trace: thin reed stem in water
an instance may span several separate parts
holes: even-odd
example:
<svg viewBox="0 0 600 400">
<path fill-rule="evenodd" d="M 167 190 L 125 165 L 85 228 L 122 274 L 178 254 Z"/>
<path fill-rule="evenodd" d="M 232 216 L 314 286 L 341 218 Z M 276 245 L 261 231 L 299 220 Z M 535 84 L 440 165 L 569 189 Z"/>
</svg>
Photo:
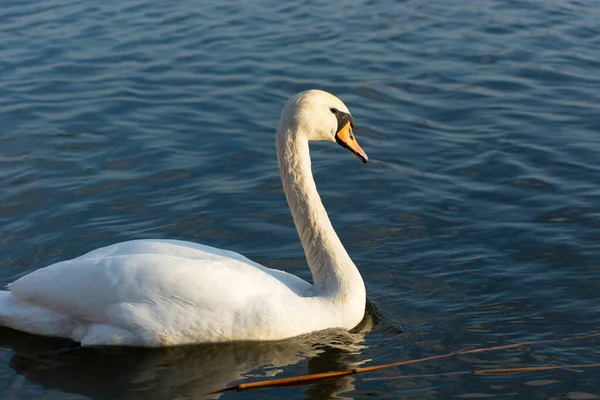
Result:
<svg viewBox="0 0 600 400">
<path fill-rule="evenodd" d="M 263 381 L 244 383 L 212 391 L 205 394 L 213 394 L 231 391 L 240 391 L 264 388 L 305 385 L 350 375 L 380 370 L 394 367 L 424 362 L 438 359 L 449 358 L 457 355 L 470 354 L 491 351 L 512 349 L 524 346 L 587 339 L 599 337 L 600 333 L 595 333 L 564 338 L 538 341 L 530 341 L 498 346 L 455 351 L 450 353 L 414 359 L 367 367 L 355 368 L 341 371 L 337 371 L 284 378 Z M 600 364 L 580 364 L 582 365 L 560 366 L 547 366 L 486 370 L 480 370 L 464 371 L 465 374 L 501 374 L 518 373 L 556 369 L 577 368 L 588 368 L 600 366 Z M 459 375 L 464 373 L 462 372 L 448 373 L 448 375 L 455 374 Z"/>
<path fill-rule="evenodd" d="M 541 371 L 560 369 L 595 368 L 600 367 L 600 363 L 596 363 L 592 364 L 562 365 L 553 365 L 530 367 L 522 367 L 499 369 L 486 369 L 476 370 L 458 371 L 443 373 L 428 374 L 408 375 L 403 375 L 380 377 L 364 378 L 365 381 L 376 381 L 381 380 L 402 379 L 436 377 L 458 375 L 487 375 L 514 374 Z"/>
</svg>

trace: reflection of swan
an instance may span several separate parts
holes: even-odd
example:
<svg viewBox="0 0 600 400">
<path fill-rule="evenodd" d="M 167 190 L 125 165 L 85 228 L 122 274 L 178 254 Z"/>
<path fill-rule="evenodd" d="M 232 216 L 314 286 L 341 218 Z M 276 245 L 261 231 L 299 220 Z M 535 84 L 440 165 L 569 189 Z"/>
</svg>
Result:
<svg viewBox="0 0 600 400">
<path fill-rule="evenodd" d="M 344 104 L 334 96 L 325 92 L 313 90 L 291 97 L 283 110 L 276 137 L 278 159 L 284 190 L 313 276 L 314 286 L 293 275 L 261 266 L 236 253 L 187 242 L 166 240 L 145 240 L 124 242 L 96 250 L 72 260 L 61 262 L 33 272 L 10 285 L 10 292 L 0 292 L 0 324 L 32 333 L 70 338 L 86 345 L 116 345 L 157 346 L 204 342 L 218 342 L 238 340 L 277 340 L 328 328 L 353 328 L 363 319 L 366 298 L 363 280 L 333 229 L 319 196 L 312 176 L 308 142 L 314 140 L 338 142 L 366 163 L 367 157 L 355 140 L 352 130 L 353 120 Z"/>
<path fill-rule="evenodd" d="M 0 330 L 0 348 L 7 348 L 15 352 L 8 365 L 27 381 L 16 378 L 11 382 L 7 375 L 0 396 L 11 393 L 14 398 L 21 398 L 26 392 L 31 398 L 41 395 L 27 382 L 44 387 L 43 391 L 56 390 L 66 393 L 75 393 L 93 399 L 142 399 L 155 400 L 183 398 L 200 399 L 202 394 L 250 377 L 274 376 L 288 366 L 304 361 L 307 366 L 297 366 L 297 374 L 326 372 L 335 369 L 354 368 L 360 364 L 363 337 L 372 328 L 373 318 L 369 312 L 359 327 L 351 332 L 340 330 L 327 330 L 282 341 L 268 342 L 236 342 L 151 349 L 93 347 L 89 348 L 73 347 L 72 342 L 20 334 L 11 330 Z M 311 398 L 330 398 L 334 393 L 353 391 L 353 377 L 346 377 L 335 381 L 318 385 L 319 395 L 307 395 Z"/>
</svg>

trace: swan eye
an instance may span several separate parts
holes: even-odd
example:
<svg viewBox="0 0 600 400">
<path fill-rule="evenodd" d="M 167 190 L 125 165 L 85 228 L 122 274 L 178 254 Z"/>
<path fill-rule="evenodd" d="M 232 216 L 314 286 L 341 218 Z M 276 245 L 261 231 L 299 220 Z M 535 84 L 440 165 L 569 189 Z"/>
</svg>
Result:
<svg viewBox="0 0 600 400">
<path fill-rule="evenodd" d="M 340 111 L 335 108 L 330 108 L 330 111 L 334 114 L 336 114 Z"/>
</svg>

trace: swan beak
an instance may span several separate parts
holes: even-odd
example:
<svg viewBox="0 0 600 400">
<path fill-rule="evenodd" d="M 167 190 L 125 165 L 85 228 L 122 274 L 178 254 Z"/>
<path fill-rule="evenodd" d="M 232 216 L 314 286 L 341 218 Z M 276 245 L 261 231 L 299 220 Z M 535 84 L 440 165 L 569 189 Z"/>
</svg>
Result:
<svg viewBox="0 0 600 400">
<path fill-rule="evenodd" d="M 351 152 L 364 163 L 367 163 L 368 159 L 367 155 L 360 146 L 356 140 L 354 135 L 352 129 L 350 122 L 348 122 L 343 128 L 338 131 L 335 137 L 337 143 Z"/>
</svg>

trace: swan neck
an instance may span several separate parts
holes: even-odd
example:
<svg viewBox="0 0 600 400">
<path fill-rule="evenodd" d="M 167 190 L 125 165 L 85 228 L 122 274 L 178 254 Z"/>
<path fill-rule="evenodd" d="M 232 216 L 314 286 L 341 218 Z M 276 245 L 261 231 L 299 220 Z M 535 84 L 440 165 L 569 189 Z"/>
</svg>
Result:
<svg viewBox="0 0 600 400">
<path fill-rule="evenodd" d="M 339 239 L 330 221 L 317 191 L 311 168 L 308 140 L 300 131 L 287 128 L 280 128 L 277 134 L 277 150 L 279 166 L 284 190 L 313 278 L 315 289 L 318 294 L 326 293 L 331 294 L 352 292 L 352 296 L 365 297 L 364 283 L 361 276 Z"/>
</svg>

